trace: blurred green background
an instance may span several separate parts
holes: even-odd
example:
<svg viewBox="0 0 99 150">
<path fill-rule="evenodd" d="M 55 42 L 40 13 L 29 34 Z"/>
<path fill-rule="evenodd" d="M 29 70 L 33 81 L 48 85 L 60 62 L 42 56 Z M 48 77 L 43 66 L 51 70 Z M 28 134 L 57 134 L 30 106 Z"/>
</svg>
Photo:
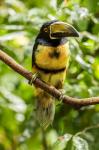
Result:
<svg viewBox="0 0 99 150">
<path fill-rule="evenodd" d="M 31 71 L 31 60 L 32 50 L 35 38 L 38 32 L 41 25 L 46 21 L 57 19 L 67 22 L 73 25 L 80 33 L 80 37 L 76 39 L 72 38 L 68 38 L 70 42 L 71 58 L 67 76 L 64 87 L 67 95 L 80 98 L 95 96 L 99 96 L 99 0 L 70 0 L 66 1 L 60 0 L 16 0 L 0 0 L 0 48 L 11 56 L 27 69 Z M 73 108 L 62 104 L 57 104 L 56 109 L 56 113 L 54 121 L 53 126 L 48 128 L 45 133 L 42 134 L 42 132 L 38 124 L 36 123 L 34 113 L 35 96 L 35 92 L 34 88 L 30 86 L 26 80 L 18 74 L 13 71 L 6 65 L 0 61 L 0 150 L 89 150 L 99 150 L 99 105 L 93 106 L 84 107 L 79 110 Z M 93 127 L 88 130 L 83 130 L 89 127 Z"/>
</svg>

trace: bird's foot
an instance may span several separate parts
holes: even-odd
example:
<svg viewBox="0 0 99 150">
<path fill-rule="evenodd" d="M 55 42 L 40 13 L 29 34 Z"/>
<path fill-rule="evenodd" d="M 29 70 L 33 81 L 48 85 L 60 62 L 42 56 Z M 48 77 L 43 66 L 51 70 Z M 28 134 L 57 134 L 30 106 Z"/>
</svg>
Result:
<svg viewBox="0 0 99 150">
<path fill-rule="evenodd" d="M 60 105 L 62 102 L 63 96 L 64 98 L 65 90 L 63 89 L 59 89 L 59 90 L 61 94 L 59 100 L 58 102 L 57 100 L 56 106 Z"/>
<path fill-rule="evenodd" d="M 36 79 L 37 78 L 39 77 L 39 73 L 34 73 L 32 76 L 31 80 L 28 82 L 31 86 Z"/>
<path fill-rule="evenodd" d="M 60 103 L 61 103 L 65 93 L 65 90 L 63 89 L 59 89 L 59 90 L 61 94 L 59 100 L 60 98 Z"/>
<path fill-rule="evenodd" d="M 62 92 L 60 93 L 64 95 L 65 94 L 65 90 L 63 89 L 59 89 L 60 92 Z"/>
</svg>

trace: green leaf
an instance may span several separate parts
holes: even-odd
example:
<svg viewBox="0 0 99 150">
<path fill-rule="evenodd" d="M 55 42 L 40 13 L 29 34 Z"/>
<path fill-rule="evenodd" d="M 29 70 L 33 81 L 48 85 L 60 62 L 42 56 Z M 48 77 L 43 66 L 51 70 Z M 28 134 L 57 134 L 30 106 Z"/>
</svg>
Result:
<svg viewBox="0 0 99 150">
<path fill-rule="evenodd" d="M 73 150 L 74 149 L 73 146 L 73 141 L 72 136 L 69 141 L 68 141 L 64 150 Z"/>
<path fill-rule="evenodd" d="M 60 137 L 59 138 L 56 142 L 52 147 L 52 150 L 63 150 L 66 146 L 66 145 L 71 138 L 73 136 L 70 134 L 65 134 L 64 136 Z"/>
<path fill-rule="evenodd" d="M 73 139 L 73 150 L 89 150 L 87 140 L 86 142 L 83 138 L 76 136 L 74 136 Z"/>
</svg>

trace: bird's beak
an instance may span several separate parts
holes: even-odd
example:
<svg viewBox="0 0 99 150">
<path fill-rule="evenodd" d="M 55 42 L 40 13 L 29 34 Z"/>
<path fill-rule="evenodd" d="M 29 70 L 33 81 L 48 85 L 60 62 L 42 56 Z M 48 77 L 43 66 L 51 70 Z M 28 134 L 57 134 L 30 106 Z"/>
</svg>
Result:
<svg viewBox="0 0 99 150">
<path fill-rule="evenodd" d="M 55 39 L 63 37 L 78 37 L 79 35 L 78 31 L 71 25 L 63 22 L 58 21 L 53 23 L 50 25 L 50 37 L 51 39 Z"/>
</svg>

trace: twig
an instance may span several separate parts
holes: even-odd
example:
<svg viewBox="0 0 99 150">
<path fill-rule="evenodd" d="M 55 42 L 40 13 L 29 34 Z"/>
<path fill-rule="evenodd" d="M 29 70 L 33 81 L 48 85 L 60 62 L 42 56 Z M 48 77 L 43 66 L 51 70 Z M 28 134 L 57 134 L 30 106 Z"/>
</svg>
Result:
<svg viewBox="0 0 99 150">
<path fill-rule="evenodd" d="M 49 85 L 45 83 L 38 78 L 37 78 L 33 81 L 31 82 L 40 88 L 44 90 L 56 98 L 59 99 L 61 98 L 62 102 L 66 104 L 68 104 L 72 106 L 76 107 L 80 108 L 79 107 L 91 105 L 95 104 L 99 104 L 99 97 L 83 98 L 82 99 L 74 98 L 64 95 L 61 94 L 61 92 L 51 85 Z M 26 69 L 17 63 L 14 59 L 9 56 L 4 52 L 1 49 L 0 52 L 0 60 L 2 61 L 10 67 L 15 71 L 24 77 L 28 80 L 31 81 L 32 77 L 33 74 L 31 74 L 33 73 L 26 70 Z"/>
<path fill-rule="evenodd" d="M 83 134 L 89 130 L 96 128 L 99 128 L 99 124 L 98 124 L 91 126 L 87 127 L 81 131 L 75 134 L 74 136 L 78 136 L 82 134 Z"/>
</svg>

